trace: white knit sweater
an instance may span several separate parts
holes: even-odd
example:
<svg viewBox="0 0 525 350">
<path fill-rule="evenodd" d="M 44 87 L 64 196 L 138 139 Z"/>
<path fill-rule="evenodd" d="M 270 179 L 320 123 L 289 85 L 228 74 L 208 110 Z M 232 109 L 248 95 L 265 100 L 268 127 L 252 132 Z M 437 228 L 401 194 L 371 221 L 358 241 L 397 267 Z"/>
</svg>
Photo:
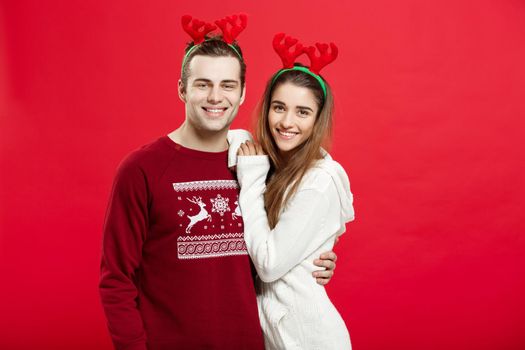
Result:
<svg viewBox="0 0 525 350">
<path fill-rule="evenodd" d="M 343 320 L 329 299 L 323 286 L 318 285 L 312 276 L 312 272 L 317 269 L 312 263 L 321 253 L 332 249 L 335 238 L 345 232 L 345 223 L 352 220 L 354 216 L 349 180 L 343 168 L 327 154 L 325 158 L 317 162 L 315 167 L 309 170 L 303 179 L 296 193 L 282 211 L 277 226 L 270 230 L 264 205 L 263 194 L 266 188 L 265 182 L 270 165 L 268 156 L 250 156 L 238 157 L 237 164 L 238 179 L 241 189 L 239 200 L 245 227 L 244 235 L 248 251 L 258 273 L 257 296 L 261 325 L 265 338 L 266 349 L 311 349 L 336 350 L 351 349 L 350 338 Z"/>
</svg>

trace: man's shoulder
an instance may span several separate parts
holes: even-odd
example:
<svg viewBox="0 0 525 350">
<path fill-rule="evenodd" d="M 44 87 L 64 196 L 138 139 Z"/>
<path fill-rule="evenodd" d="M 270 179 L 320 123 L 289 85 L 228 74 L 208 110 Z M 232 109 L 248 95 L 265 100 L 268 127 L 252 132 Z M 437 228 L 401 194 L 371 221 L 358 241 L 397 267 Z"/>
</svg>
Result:
<svg viewBox="0 0 525 350">
<path fill-rule="evenodd" d="M 167 136 L 163 136 L 130 152 L 124 157 L 119 166 L 120 169 L 133 169 L 138 168 L 142 169 L 161 164 L 165 160 L 171 159 L 172 153 L 171 149 L 166 141 Z"/>
</svg>

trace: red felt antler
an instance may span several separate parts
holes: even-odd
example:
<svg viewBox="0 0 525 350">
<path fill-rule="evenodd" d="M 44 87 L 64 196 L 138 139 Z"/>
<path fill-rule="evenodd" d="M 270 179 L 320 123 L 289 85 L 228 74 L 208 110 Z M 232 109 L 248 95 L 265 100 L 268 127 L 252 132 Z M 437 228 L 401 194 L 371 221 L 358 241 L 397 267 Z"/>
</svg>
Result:
<svg viewBox="0 0 525 350">
<path fill-rule="evenodd" d="M 227 44 L 232 44 L 240 33 L 246 28 L 247 24 L 247 17 L 245 14 L 241 14 L 238 16 L 236 15 L 228 16 L 222 19 L 215 21 L 216 25 L 220 28 L 223 34 L 223 39 Z M 227 25 L 230 24 L 230 27 Z"/>
<path fill-rule="evenodd" d="M 216 29 L 215 25 L 201 21 L 197 19 L 192 19 L 191 15 L 184 15 L 181 19 L 182 26 L 185 31 L 191 36 L 193 40 L 195 45 L 201 43 L 205 40 L 205 36 L 212 31 Z"/>
<path fill-rule="evenodd" d="M 283 63 L 283 68 L 293 68 L 294 64 L 296 58 L 305 52 L 303 47 L 301 43 L 298 43 L 298 40 L 289 36 L 287 36 L 283 33 L 279 33 L 274 36 L 273 45 L 274 49 L 280 57 Z M 289 50 L 295 45 L 294 51 Z"/>
<path fill-rule="evenodd" d="M 330 43 L 330 52 L 328 52 L 329 45 L 322 43 L 316 43 L 315 46 L 311 46 L 305 49 L 305 51 L 309 58 L 311 63 L 310 71 L 316 74 L 319 74 L 320 70 L 330 63 L 334 61 L 337 57 L 338 53 L 338 49 L 334 43 Z M 318 57 L 316 54 L 316 47 L 320 54 Z"/>
</svg>

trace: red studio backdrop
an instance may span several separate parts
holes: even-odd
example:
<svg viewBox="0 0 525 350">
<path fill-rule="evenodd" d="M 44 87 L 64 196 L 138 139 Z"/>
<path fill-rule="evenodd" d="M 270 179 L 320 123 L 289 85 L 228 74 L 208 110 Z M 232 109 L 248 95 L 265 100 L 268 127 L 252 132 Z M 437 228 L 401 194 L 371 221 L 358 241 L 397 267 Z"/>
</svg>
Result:
<svg viewBox="0 0 525 350">
<path fill-rule="evenodd" d="M 331 1 L 158 1 L 1 0 L 0 7 L 0 349 L 112 349 L 98 295 L 98 280 L 102 225 L 111 183 L 118 163 L 130 151 L 176 128 L 183 120 L 183 106 L 176 93 L 184 44 L 189 39 L 180 27 L 180 17 L 186 13 L 208 21 L 241 11 L 249 15 L 248 29 L 239 37 L 248 63 L 247 99 L 233 127 L 250 128 L 254 109 L 266 80 L 281 64 L 271 47 L 272 35 L 281 30 L 306 42 L 333 41 L 340 47 L 340 57 L 322 72 L 336 92 L 336 125 L 332 153 L 348 171 L 355 196 L 356 218 L 335 248 L 339 258 L 335 277 L 327 289 L 350 329 L 354 350 L 402 349 L 525 349 L 525 221 L 524 217 L 525 177 L 523 146 L 525 110 L 525 4 L 524 0 L 436 1 L 407 0 Z"/>
</svg>

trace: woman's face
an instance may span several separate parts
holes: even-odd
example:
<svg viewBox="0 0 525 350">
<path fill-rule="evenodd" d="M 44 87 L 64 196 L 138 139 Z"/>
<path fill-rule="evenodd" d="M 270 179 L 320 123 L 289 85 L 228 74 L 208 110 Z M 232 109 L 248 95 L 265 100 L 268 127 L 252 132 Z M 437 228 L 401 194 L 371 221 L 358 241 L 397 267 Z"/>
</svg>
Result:
<svg viewBox="0 0 525 350">
<path fill-rule="evenodd" d="M 268 120 L 272 136 L 278 148 L 283 155 L 304 143 L 312 134 L 318 110 L 318 106 L 314 95 L 310 89 L 297 86 L 291 83 L 284 83 L 274 89 L 271 99 Z"/>
</svg>

